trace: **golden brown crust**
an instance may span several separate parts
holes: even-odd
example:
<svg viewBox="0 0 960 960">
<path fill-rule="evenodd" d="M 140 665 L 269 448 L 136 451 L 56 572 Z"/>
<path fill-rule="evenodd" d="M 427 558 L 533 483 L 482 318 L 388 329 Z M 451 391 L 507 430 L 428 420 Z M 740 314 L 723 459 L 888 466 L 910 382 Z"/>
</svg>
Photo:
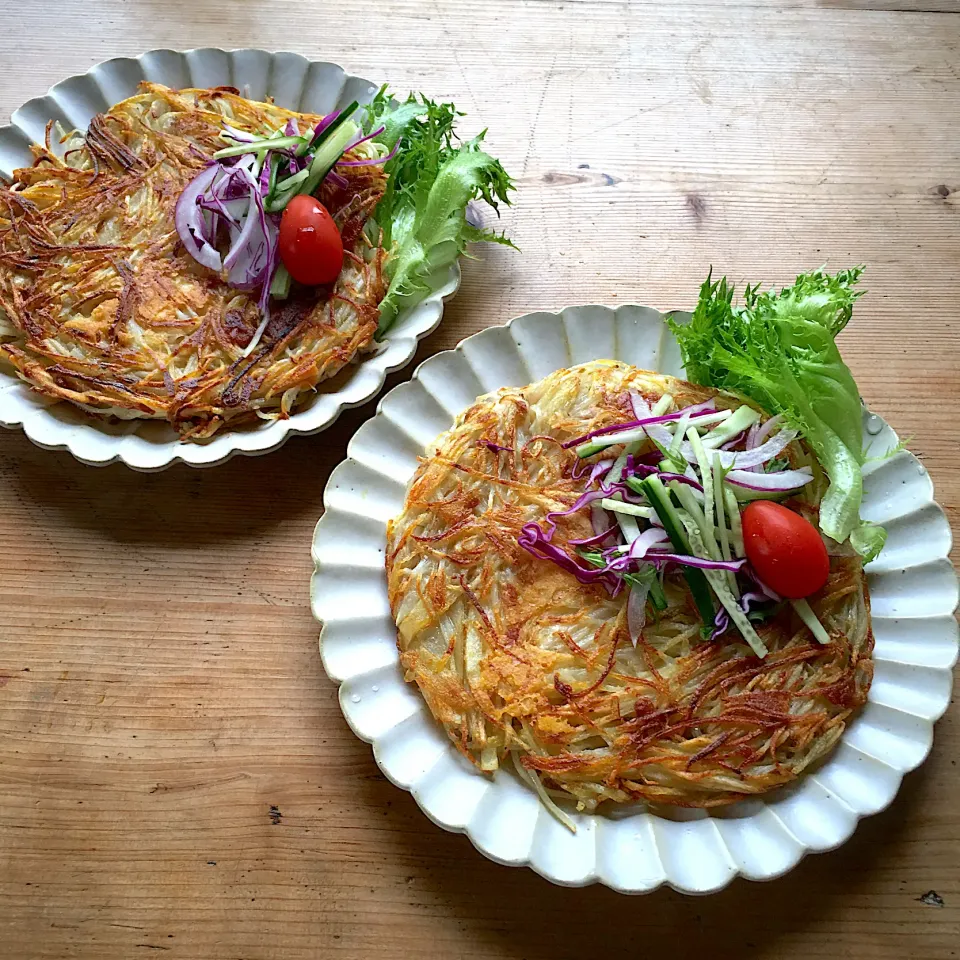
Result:
<svg viewBox="0 0 960 960">
<path fill-rule="evenodd" d="M 790 781 L 834 747 L 851 713 L 865 701 L 872 676 L 872 636 L 865 579 L 859 557 L 834 556 L 828 585 L 809 601 L 831 633 L 831 644 L 820 646 L 788 606 L 757 629 L 771 652 L 760 661 L 734 631 L 711 643 L 699 640 L 700 621 L 679 573 L 666 576 L 667 610 L 647 626 L 635 650 L 626 629 L 624 596 L 612 598 L 602 585 L 584 585 L 553 564 L 534 558 L 516 544 L 520 527 L 573 504 L 584 483 L 570 476 L 577 457 L 559 444 L 593 429 L 629 419 L 625 398 L 632 387 L 652 400 L 669 391 L 682 406 L 715 395 L 713 391 L 618 364 L 592 364 L 556 373 L 529 387 L 503 390 L 479 400 L 432 447 L 415 474 L 401 515 L 389 524 L 386 561 L 389 593 L 406 678 L 418 684 L 431 710 L 466 757 L 490 771 L 510 753 L 548 786 L 572 794 L 585 809 L 604 799 L 648 801 L 698 807 L 722 805 Z M 555 544 L 591 534 L 583 511 L 558 523 Z M 818 492 L 793 504 L 815 519 Z M 788 452 L 795 465 L 809 456 L 797 443 Z M 737 407 L 736 398 L 718 395 L 719 406 Z"/>
<path fill-rule="evenodd" d="M 385 178 L 380 166 L 344 167 L 350 187 L 341 189 L 326 181 L 319 196 L 340 226 L 347 258 L 337 284 L 309 291 L 275 309 L 259 345 L 249 357 L 242 356 L 260 321 L 255 292 L 236 291 L 192 259 L 179 242 L 173 218 L 179 192 L 224 142 L 218 138 L 224 122 L 259 134 L 275 130 L 293 116 L 304 130 L 320 118 L 248 100 L 229 88 L 173 91 L 159 85 L 142 84 L 142 92 L 94 118 L 85 137 L 69 135 L 62 160 L 53 149 L 49 128 L 47 148 L 34 147 L 35 166 L 16 171 L 13 187 L 0 189 L 0 334 L 2 354 L 36 390 L 103 416 L 166 418 L 188 439 L 206 439 L 226 423 L 233 425 L 261 416 L 286 417 L 301 395 L 335 373 L 372 342 L 384 291 L 384 250 L 366 240 L 362 227 L 384 192 Z"/>
</svg>

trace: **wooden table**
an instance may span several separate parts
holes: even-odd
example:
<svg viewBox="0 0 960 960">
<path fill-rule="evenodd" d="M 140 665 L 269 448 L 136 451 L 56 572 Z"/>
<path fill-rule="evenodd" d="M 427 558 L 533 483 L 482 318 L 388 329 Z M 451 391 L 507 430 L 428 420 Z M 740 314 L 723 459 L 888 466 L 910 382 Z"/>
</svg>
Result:
<svg viewBox="0 0 960 960">
<path fill-rule="evenodd" d="M 201 471 L 181 467 L 146 477 L 119 467 L 91 469 L 9 432 L 0 441 L 0 957 L 129 960 L 158 952 L 172 958 L 580 958 L 584 957 L 947 958 L 960 954 L 960 712 L 954 706 L 939 724 L 931 759 L 907 779 L 892 809 L 865 822 L 841 851 L 807 858 L 787 879 L 761 885 L 738 881 L 718 896 L 692 900 L 668 891 L 630 901 L 604 889 L 559 890 L 529 872 L 490 864 L 462 837 L 444 834 L 379 774 L 368 747 L 349 733 L 320 664 L 308 602 L 309 544 L 326 480 L 356 428 L 374 412 L 373 401 L 318 437 L 293 440 L 276 454 Z M 785 282 L 800 268 L 867 262 L 869 290 L 841 344 L 866 398 L 922 455 L 955 526 L 960 504 L 960 147 L 960 3 L 945 0 L 691 3 L 475 0 L 279 3 L 208 0 L 28 3 L 1 0 L 0 115 L 105 56 L 206 45 L 288 48 L 457 102 L 518 180 L 517 204 L 503 219 L 524 254 L 496 250 L 465 264 L 463 288 L 417 361 L 476 331 L 531 309 L 587 301 L 689 306 L 709 265 L 734 277 Z M 942 908 L 917 899 L 931 889 L 944 899 Z"/>
</svg>

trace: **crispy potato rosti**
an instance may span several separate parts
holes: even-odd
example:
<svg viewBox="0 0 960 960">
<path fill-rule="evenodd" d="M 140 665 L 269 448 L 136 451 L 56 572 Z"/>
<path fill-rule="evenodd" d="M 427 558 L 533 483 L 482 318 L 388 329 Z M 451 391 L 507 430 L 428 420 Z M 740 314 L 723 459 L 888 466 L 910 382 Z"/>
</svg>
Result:
<svg viewBox="0 0 960 960">
<path fill-rule="evenodd" d="M 557 372 L 528 387 L 504 389 L 479 399 L 432 446 L 415 474 L 401 515 L 389 524 L 386 561 L 390 599 L 405 678 L 417 683 L 429 707 L 461 752 L 485 771 L 494 771 L 511 754 L 523 776 L 538 788 L 573 795 L 581 809 L 593 809 L 599 801 L 646 801 L 696 807 L 721 805 L 789 782 L 832 749 L 852 712 L 864 703 L 872 676 L 869 606 L 861 559 L 834 548 L 827 585 L 808 600 L 831 636 L 829 644 L 820 646 L 788 604 L 756 628 L 770 652 L 760 660 L 735 630 L 711 641 L 701 639 L 702 623 L 678 567 L 668 565 L 664 585 L 668 608 L 647 622 L 635 649 L 628 634 L 625 594 L 613 595 L 602 583 L 584 584 L 559 566 L 534 557 L 517 544 L 522 526 L 572 506 L 586 482 L 572 476 L 578 457 L 560 444 L 598 428 L 633 419 L 627 392 L 636 390 L 652 404 L 668 391 L 681 407 L 715 397 L 720 409 L 740 406 L 735 397 L 617 363 L 599 362 Z M 554 544 L 593 534 L 586 510 L 558 519 Z M 819 490 L 795 505 L 815 521 Z M 810 455 L 795 441 L 786 451 L 792 463 L 807 462 Z"/>
<path fill-rule="evenodd" d="M 220 277 L 200 266 L 182 247 L 173 220 L 178 194 L 224 143 L 219 137 L 225 120 L 240 130 L 265 135 L 295 118 L 303 130 L 321 118 L 246 99 L 230 88 L 176 91 L 146 82 L 138 94 L 93 119 L 86 134 L 69 134 L 59 147 L 49 127 L 46 148 L 35 147 L 36 165 L 16 171 L 13 185 L 0 191 L 0 350 L 22 378 L 47 395 L 72 402 L 94 415 L 168 420 L 187 439 L 207 439 L 224 425 L 288 415 L 302 394 L 336 373 L 372 341 L 384 292 L 384 250 L 365 235 L 363 227 L 383 193 L 386 181 L 380 166 L 342 167 L 347 186 L 324 182 L 318 197 L 334 216 L 345 246 L 345 265 L 335 284 L 306 291 L 275 308 L 255 350 L 244 356 L 261 320 L 256 294 L 228 287 Z"/>
</svg>

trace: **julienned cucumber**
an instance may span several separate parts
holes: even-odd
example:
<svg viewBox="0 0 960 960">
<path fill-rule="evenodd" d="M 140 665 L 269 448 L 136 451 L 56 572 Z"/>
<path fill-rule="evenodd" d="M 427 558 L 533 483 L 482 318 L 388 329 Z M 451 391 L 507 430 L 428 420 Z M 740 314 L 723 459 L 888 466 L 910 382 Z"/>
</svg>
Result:
<svg viewBox="0 0 960 960">
<path fill-rule="evenodd" d="M 341 110 L 336 118 L 324 129 L 317 134 L 300 150 L 298 150 L 298 154 L 306 153 L 310 150 L 315 150 L 324 142 L 343 124 L 349 119 L 358 108 L 358 101 L 352 101 L 348 106 Z"/>
<path fill-rule="evenodd" d="M 690 547 L 683 526 L 667 491 L 658 476 L 650 476 L 644 480 L 629 486 L 644 494 L 659 517 L 675 549 L 680 553 L 690 554 Z M 684 567 L 684 575 L 705 628 L 712 629 L 715 616 L 715 612 L 710 587 L 706 578 L 700 569 Z"/>
<path fill-rule="evenodd" d="M 357 125 L 350 121 L 340 124 L 334 132 L 325 140 L 314 156 L 309 168 L 309 175 L 297 192 L 303 194 L 312 195 L 327 174 L 339 159 L 350 142 L 359 131 Z"/>
<path fill-rule="evenodd" d="M 217 160 L 235 156 L 253 153 L 263 150 L 279 150 L 302 144 L 302 139 L 299 135 L 267 138 L 260 140 L 240 144 L 222 149 L 213 154 L 213 159 Z"/>
</svg>

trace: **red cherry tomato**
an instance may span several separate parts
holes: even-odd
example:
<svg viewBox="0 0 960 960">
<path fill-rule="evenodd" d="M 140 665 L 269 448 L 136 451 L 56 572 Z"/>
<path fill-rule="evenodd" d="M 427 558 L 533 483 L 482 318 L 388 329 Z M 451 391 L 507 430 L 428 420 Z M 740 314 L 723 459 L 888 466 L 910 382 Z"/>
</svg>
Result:
<svg viewBox="0 0 960 960">
<path fill-rule="evenodd" d="M 759 577 L 775 591 L 787 598 L 799 599 L 810 595 L 823 587 L 829 577 L 829 558 L 824 544 L 817 529 L 803 517 L 776 502 L 759 500 L 748 504 L 742 515 L 742 526 L 746 556 Z"/>
<path fill-rule="evenodd" d="M 344 257 L 342 239 L 335 223 L 326 208 L 312 196 L 299 195 L 292 198 L 283 211 L 279 234 L 279 251 L 284 265 L 295 280 L 306 285 L 319 285 L 333 282 L 340 273 Z"/>
</svg>

